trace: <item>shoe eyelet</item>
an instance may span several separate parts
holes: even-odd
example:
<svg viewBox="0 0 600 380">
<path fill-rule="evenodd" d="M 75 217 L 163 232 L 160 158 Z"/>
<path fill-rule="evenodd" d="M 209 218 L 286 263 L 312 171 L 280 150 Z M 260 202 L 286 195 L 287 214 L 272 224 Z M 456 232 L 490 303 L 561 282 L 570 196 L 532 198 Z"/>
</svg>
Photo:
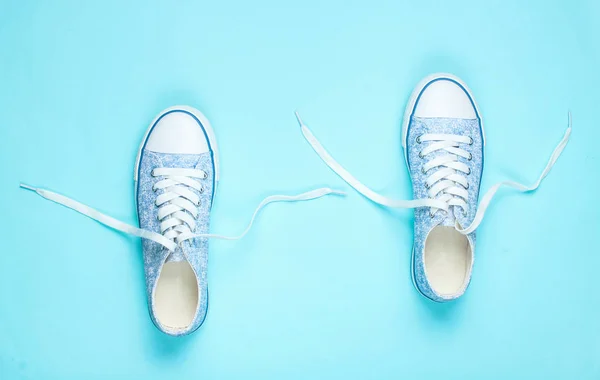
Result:
<svg viewBox="0 0 600 380">
<path fill-rule="evenodd" d="M 207 179 L 208 177 L 208 175 L 205 171 L 202 178 L 203 179 Z"/>
<path fill-rule="evenodd" d="M 472 155 L 470 152 L 469 155 L 468 160 L 471 161 L 472 159 Z"/>
<path fill-rule="evenodd" d="M 423 166 L 421 169 L 422 174 L 426 174 L 426 171 Z"/>
<path fill-rule="evenodd" d="M 434 214 L 430 212 L 429 211 L 430 218 L 434 218 L 435 214 Z"/>
<path fill-rule="evenodd" d="M 204 192 L 204 188 L 202 187 L 200 187 L 199 192 L 200 193 L 202 194 Z"/>
<path fill-rule="evenodd" d="M 469 167 L 468 170 L 467 175 L 470 175 L 471 174 L 471 170 Z"/>
<path fill-rule="evenodd" d="M 156 219 L 156 220 L 160 222 L 160 218 L 157 214 Z"/>
<path fill-rule="evenodd" d="M 419 156 L 421 159 L 425 157 L 424 156 L 420 150 L 419 155 Z"/>
<path fill-rule="evenodd" d="M 465 187 L 466 190 L 470 189 L 468 188 L 470 187 L 468 181 L 467 184 Z"/>
<path fill-rule="evenodd" d="M 425 183 L 425 185 L 426 189 L 430 189 L 431 187 L 429 184 Z"/>
<path fill-rule="evenodd" d="M 420 144 L 422 143 L 421 136 L 418 136 L 416 139 L 416 143 Z"/>
<path fill-rule="evenodd" d="M 470 140 L 469 145 L 473 145 L 474 142 L 473 138 L 470 137 Z"/>
<path fill-rule="evenodd" d="M 155 174 L 155 170 L 154 168 L 151 172 L 151 176 L 153 177 L 157 176 Z"/>
</svg>

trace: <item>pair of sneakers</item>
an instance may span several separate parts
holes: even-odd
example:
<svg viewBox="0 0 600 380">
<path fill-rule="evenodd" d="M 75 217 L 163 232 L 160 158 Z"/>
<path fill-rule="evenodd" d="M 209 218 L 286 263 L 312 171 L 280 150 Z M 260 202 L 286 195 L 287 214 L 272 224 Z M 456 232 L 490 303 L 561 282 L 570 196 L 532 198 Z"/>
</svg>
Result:
<svg viewBox="0 0 600 380">
<path fill-rule="evenodd" d="M 276 195 L 265 198 L 256 209 L 248 226 L 241 235 L 232 237 L 209 234 L 210 213 L 219 179 L 219 158 L 215 135 L 207 119 L 198 111 L 189 107 L 177 106 L 161 112 L 151 124 L 139 150 L 134 172 L 139 228 L 121 222 L 69 198 L 44 189 L 20 185 L 48 199 L 68 207 L 117 230 L 143 238 L 143 250 L 149 311 L 153 322 L 162 331 L 171 335 L 184 335 L 195 331 L 205 320 L 208 303 L 207 268 L 209 238 L 240 239 L 249 231 L 256 216 L 263 207 L 272 202 L 313 200 L 328 195 L 343 195 L 340 191 L 323 188 L 292 196 Z M 477 207 L 483 166 L 485 138 L 480 113 L 468 87 L 460 79 L 448 74 L 434 74 L 420 82 L 409 99 L 402 125 L 402 143 L 413 186 L 414 200 L 394 200 L 376 193 L 361 183 L 331 157 L 296 113 L 304 137 L 326 164 L 352 187 L 371 201 L 389 207 L 415 209 L 414 242 L 412 256 L 412 274 L 416 289 L 429 299 L 441 302 L 456 299 L 464 293 L 470 281 L 475 251 L 475 233 L 493 196 L 501 186 L 509 186 L 523 192 L 535 190 L 557 160 L 568 141 L 571 129 L 570 125 L 538 180 L 531 187 L 510 181 L 493 185 Z"/>
</svg>

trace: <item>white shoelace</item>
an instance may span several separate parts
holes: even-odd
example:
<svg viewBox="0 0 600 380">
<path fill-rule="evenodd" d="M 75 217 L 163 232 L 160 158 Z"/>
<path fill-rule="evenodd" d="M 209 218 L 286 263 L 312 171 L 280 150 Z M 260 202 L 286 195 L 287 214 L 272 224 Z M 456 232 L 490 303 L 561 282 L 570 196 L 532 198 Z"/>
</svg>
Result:
<svg viewBox="0 0 600 380">
<path fill-rule="evenodd" d="M 448 153 L 427 161 L 422 168 L 425 173 L 432 173 L 425 179 L 429 198 L 410 200 L 397 200 L 388 198 L 373 191 L 360 182 L 338 163 L 325 149 L 303 122 L 297 111 L 296 115 L 304 137 L 319 156 L 329 167 L 353 188 L 367 198 L 376 203 L 392 208 L 412 208 L 429 207 L 432 216 L 441 209 L 448 212 L 451 205 L 461 208 L 463 213 L 467 214 L 468 184 L 466 175 L 470 174 L 470 167 L 464 163 L 459 161 L 458 156 L 471 160 L 471 155 L 459 146 L 472 143 L 471 137 L 443 134 L 425 134 L 418 139 L 422 143 L 430 143 L 419 153 L 421 158 L 437 151 Z M 511 187 L 521 192 L 528 192 L 536 190 L 548 174 L 567 144 L 571 133 L 571 115 L 569 112 L 568 127 L 562 139 L 554 150 L 546 166 L 535 183 L 529 186 L 511 181 L 504 181 L 493 185 L 481 199 L 475 216 L 470 226 L 462 229 L 456 220 L 455 228 L 461 233 L 466 235 L 475 231 L 482 221 L 486 210 L 497 191 L 504 186 Z"/>
<path fill-rule="evenodd" d="M 250 230 L 260 210 L 270 203 L 279 202 L 292 202 L 313 200 L 328 195 L 345 195 L 345 193 L 328 188 L 321 188 L 296 195 L 271 195 L 262 200 L 254 212 L 250 221 L 245 230 L 239 236 L 228 236 L 213 234 L 196 234 L 192 232 L 195 228 L 200 202 L 200 197 L 189 188 L 194 189 L 199 192 L 204 191 L 201 184 L 197 179 L 206 179 L 206 173 L 201 170 L 189 169 L 158 168 L 153 170 L 152 175 L 156 177 L 165 177 L 156 183 L 153 188 L 156 191 L 161 189 L 165 191 L 156 197 L 155 203 L 158 208 L 161 234 L 136 227 L 120 221 L 79 202 L 67 197 L 45 189 L 37 188 L 24 184 L 20 184 L 21 188 L 33 191 L 42 197 L 78 212 L 111 228 L 131 235 L 151 240 L 162 245 L 170 251 L 174 251 L 176 247 L 185 241 L 194 238 L 210 238 L 228 240 L 237 240 L 243 238 Z"/>
<path fill-rule="evenodd" d="M 156 197 L 155 204 L 158 208 L 158 219 L 160 222 L 160 231 L 163 236 L 179 244 L 188 239 L 193 237 L 192 231 L 195 230 L 198 207 L 200 204 L 200 197 L 189 188 L 193 189 L 200 193 L 204 191 L 201 183 L 193 178 L 206 179 L 208 174 L 203 171 L 195 169 L 169 168 L 156 168 L 150 173 L 154 177 L 164 177 L 153 185 L 153 191 L 164 190 L 164 192 Z"/>
<path fill-rule="evenodd" d="M 425 185 L 430 199 L 437 199 L 442 201 L 448 206 L 456 206 L 461 208 L 465 215 L 468 209 L 468 191 L 469 185 L 466 176 L 470 174 L 471 170 L 469 166 L 458 160 L 460 156 L 470 161 L 472 158 L 471 154 L 465 150 L 460 148 L 461 145 L 471 145 L 473 142 L 472 138 L 463 136 L 448 134 L 425 134 L 417 138 L 417 143 L 422 144 L 432 142 L 419 152 L 419 156 L 422 160 L 428 155 L 438 151 L 442 151 L 446 154 L 437 157 L 426 162 L 422 168 L 422 173 L 430 175 L 426 178 Z M 430 212 L 431 217 L 440 209 L 433 207 Z"/>
</svg>

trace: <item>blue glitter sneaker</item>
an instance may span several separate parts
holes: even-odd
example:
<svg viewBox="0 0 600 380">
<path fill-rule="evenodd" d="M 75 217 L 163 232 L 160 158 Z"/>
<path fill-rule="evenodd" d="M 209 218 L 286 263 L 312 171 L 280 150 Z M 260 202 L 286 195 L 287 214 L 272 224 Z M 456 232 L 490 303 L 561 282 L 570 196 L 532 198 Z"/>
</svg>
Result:
<svg viewBox="0 0 600 380">
<path fill-rule="evenodd" d="M 143 252 L 149 312 L 153 323 L 166 334 L 177 336 L 191 333 L 201 326 L 207 314 L 208 298 L 207 270 L 208 254 L 208 239 L 213 238 L 232 240 L 240 239 L 249 232 L 258 213 L 263 207 L 272 202 L 290 202 L 316 199 L 331 194 L 344 194 L 327 188 L 322 188 L 297 195 L 273 195 L 266 198 L 260 203 L 245 230 L 238 236 L 231 237 L 209 234 L 210 213 L 219 179 L 219 157 L 214 133 L 207 119 L 198 111 L 190 107 L 178 106 L 163 110 L 150 125 L 139 150 L 134 172 L 139 228 L 116 220 L 74 200 L 50 191 L 21 184 L 23 188 L 34 191 L 41 196 L 79 212 L 114 229 L 143 238 Z"/>
<path fill-rule="evenodd" d="M 202 324 L 206 316 L 208 303 L 207 269 L 208 255 L 208 238 L 195 238 L 194 234 L 205 234 L 209 232 L 210 212 L 219 178 L 219 156 L 214 132 L 208 120 L 198 111 L 189 107 L 179 106 L 164 110 L 153 120 L 139 149 L 134 172 L 138 216 L 140 228 L 159 233 L 165 238 L 178 244 L 169 249 L 150 239 L 143 239 L 143 252 L 148 304 L 152 320 L 160 330 L 173 335 L 185 334 L 195 330 Z"/>
<path fill-rule="evenodd" d="M 508 186 L 523 192 L 533 191 L 538 188 L 543 178 L 547 175 L 567 144 L 571 130 L 571 120 L 569 114 L 569 126 L 563 138 L 554 151 L 547 165 L 534 185 L 528 186 L 513 182 L 501 182 L 491 187 L 477 208 L 484 158 L 485 140 L 483 126 L 477 105 L 467 86 L 458 78 L 449 74 L 434 74 L 421 81 L 411 95 L 404 116 L 402 128 L 402 143 L 408 168 L 412 181 L 414 200 L 394 200 L 376 193 L 361 183 L 332 158 L 297 115 L 304 137 L 329 167 L 356 190 L 371 201 L 392 208 L 415 208 L 414 237 L 411 271 L 414 285 L 419 292 L 429 299 L 440 302 L 456 299 L 463 294 L 470 282 L 475 250 L 475 231 L 483 219 L 484 213 L 497 190 L 502 186 Z"/>
</svg>

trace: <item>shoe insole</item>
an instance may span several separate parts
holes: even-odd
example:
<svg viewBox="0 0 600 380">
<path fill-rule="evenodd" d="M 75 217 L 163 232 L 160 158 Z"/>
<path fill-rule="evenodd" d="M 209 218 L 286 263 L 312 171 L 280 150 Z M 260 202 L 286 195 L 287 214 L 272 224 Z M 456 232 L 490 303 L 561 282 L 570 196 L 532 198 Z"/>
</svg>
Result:
<svg viewBox="0 0 600 380">
<path fill-rule="evenodd" d="M 177 262 L 168 262 L 164 264 L 157 283 L 154 296 L 155 316 L 162 326 L 178 329 L 187 328 L 193 321 L 195 316 L 198 303 L 198 287 L 195 274 L 188 261 L 179 261 Z"/>
<path fill-rule="evenodd" d="M 441 226 L 436 226 L 429 234 L 425 243 L 424 263 L 428 281 L 433 290 L 439 294 L 444 295 L 452 295 L 458 293 L 463 287 L 467 278 L 467 273 L 471 265 L 471 250 L 467 238 L 453 227 Z"/>
</svg>

